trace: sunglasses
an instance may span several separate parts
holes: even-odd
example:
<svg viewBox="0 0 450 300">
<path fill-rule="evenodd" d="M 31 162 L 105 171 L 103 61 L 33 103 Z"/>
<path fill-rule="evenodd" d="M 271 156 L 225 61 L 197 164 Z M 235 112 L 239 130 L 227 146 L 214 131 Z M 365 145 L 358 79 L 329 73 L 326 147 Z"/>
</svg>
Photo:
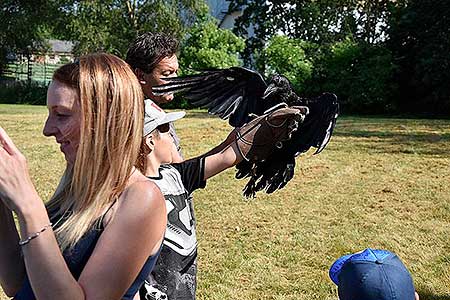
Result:
<svg viewBox="0 0 450 300">
<path fill-rule="evenodd" d="M 169 132 L 170 128 L 170 124 L 169 123 L 165 123 L 165 124 L 160 125 L 156 128 L 160 133 L 164 133 Z"/>
</svg>

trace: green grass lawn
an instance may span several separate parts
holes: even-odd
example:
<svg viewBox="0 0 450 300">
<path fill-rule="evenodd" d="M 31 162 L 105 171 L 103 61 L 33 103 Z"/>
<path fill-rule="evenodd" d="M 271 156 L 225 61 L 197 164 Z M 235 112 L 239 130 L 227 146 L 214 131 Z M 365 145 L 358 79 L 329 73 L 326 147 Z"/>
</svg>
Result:
<svg viewBox="0 0 450 300">
<path fill-rule="evenodd" d="M 195 200 L 199 246 L 198 300 L 218 299 L 259 300 L 337 299 L 337 290 L 328 277 L 328 269 L 336 257 L 368 247 L 386 249 L 396 252 L 412 272 L 415 284 L 422 300 L 432 299 L 439 300 L 450 298 L 450 120 L 436 120 L 342 117 L 338 121 L 335 133 L 328 147 L 319 155 L 313 156 L 311 152 L 298 158 L 295 177 L 284 189 L 270 196 L 260 194 L 254 200 L 244 200 L 240 193 L 245 181 L 234 180 L 234 170 L 229 170 L 208 181 L 206 189 L 195 192 Z M 63 170 L 64 159 L 53 139 L 43 137 L 41 132 L 47 108 L 26 106 L 0 105 L 0 124 L 10 135 L 28 159 L 33 179 L 43 199 L 48 199 L 54 189 Z M 194 110 L 176 124 L 181 139 L 185 156 L 190 157 L 205 152 L 221 141 L 230 129 L 227 123 Z"/>
</svg>

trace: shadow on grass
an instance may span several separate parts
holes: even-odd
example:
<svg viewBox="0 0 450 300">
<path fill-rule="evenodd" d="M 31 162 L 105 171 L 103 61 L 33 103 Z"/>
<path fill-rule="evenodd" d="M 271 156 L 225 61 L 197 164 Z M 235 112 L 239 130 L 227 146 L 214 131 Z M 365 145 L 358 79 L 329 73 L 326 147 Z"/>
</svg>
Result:
<svg viewBox="0 0 450 300">
<path fill-rule="evenodd" d="M 352 137 L 358 137 L 369 138 L 373 137 L 382 138 L 392 138 L 413 139 L 419 141 L 429 141 L 434 142 L 442 140 L 450 140 L 450 133 L 435 133 L 413 132 L 394 132 L 390 131 L 360 130 L 350 130 L 348 131 L 336 130 L 334 134 L 337 136 Z"/>
<path fill-rule="evenodd" d="M 205 111 L 188 111 L 188 113 L 185 118 L 192 119 L 204 119 L 215 118 L 220 119 L 218 116 L 212 115 L 208 113 Z"/>
<path fill-rule="evenodd" d="M 433 143 L 436 142 L 441 142 L 450 141 L 450 133 L 444 133 L 440 134 L 434 133 L 413 133 L 401 132 L 379 131 L 373 131 L 355 130 L 350 131 L 337 131 L 333 134 L 336 136 L 346 137 L 377 138 L 383 139 L 384 138 L 388 138 L 398 142 L 406 141 L 429 142 Z"/>
<path fill-rule="evenodd" d="M 356 147 L 372 152 L 395 154 L 399 153 L 427 155 L 434 156 L 447 156 L 450 152 L 450 147 L 445 146 L 450 143 L 450 123 L 446 120 L 432 120 L 412 119 L 407 122 L 403 119 L 365 118 L 351 117 L 347 117 L 339 121 L 333 134 L 334 137 L 349 138 L 354 138 L 358 139 Z M 214 118 L 220 119 L 214 115 L 208 114 L 206 110 L 196 111 L 189 110 L 185 119 L 198 120 Z"/>
<path fill-rule="evenodd" d="M 434 294 L 428 290 L 423 291 L 421 290 L 417 290 L 418 295 L 419 293 L 420 300 L 450 300 L 450 293 L 438 295 Z"/>
<path fill-rule="evenodd" d="M 383 131 L 369 130 L 371 131 L 359 130 L 352 130 L 342 131 L 337 130 L 333 136 L 345 138 L 354 138 L 361 139 L 355 143 L 361 142 L 363 145 L 358 145 L 359 149 L 363 148 L 369 151 L 373 151 L 381 153 L 402 153 L 409 154 L 432 155 L 448 155 L 450 152 L 448 145 L 450 141 L 450 133 L 403 132 Z"/>
</svg>

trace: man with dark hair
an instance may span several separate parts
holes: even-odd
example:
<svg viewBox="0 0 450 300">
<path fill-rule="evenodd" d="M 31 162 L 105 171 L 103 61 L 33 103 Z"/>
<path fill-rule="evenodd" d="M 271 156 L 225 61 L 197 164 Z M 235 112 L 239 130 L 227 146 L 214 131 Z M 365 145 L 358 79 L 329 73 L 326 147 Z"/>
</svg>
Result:
<svg viewBox="0 0 450 300">
<path fill-rule="evenodd" d="M 173 100 L 173 94 L 158 96 L 153 95 L 151 87 L 165 83 L 163 78 L 176 76 L 179 67 L 178 63 L 177 54 L 179 43 L 176 39 L 170 36 L 159 33 L 144 33 L 136 38 L 127 51 L 126 61 L 131 67 L 140 81 L 143 91 L 146 97 L 151 99 L 159 105 L 169 102 Z"/>
<path fill-rule="evenodd" d="M 155 96 L 152 92 L 152 87 L 158 85 L 165 84 L 164 78 L 173 77 L 177 76 L 179 66 L 177 56 L 179 45 L 178 40 L 168 35 L 160 33 L 152 33 L 148 32 L 138 36 L 130 45 L 126 55 L 126 62 L 129 64 L 136 75 L 140 83 L 145 96 L 160 105 L 173 101 L 173 94 L 166 94 L 159 96 Z M 174 153 L 175 162 L 179 162 L 183 161 L 179 139 L 172 122 L 170 125 L 170 132 L 173 138 L 177 153 Z"/>
<path fill-rule="evenodd" d="M 194 300 L 196 290 L 197 258 L 197 242 L 195 232 L 195 216 L 193 212 L 193 200 L 191 195 L 186 204 L 187 211 L 179 209 L 172 204 L 173 193 L 169 192 L 163 188 L 166 201 L 167 213 L 170 219 L 164 242 L 166 245 L 157 262 L 158 267 L 150 274 L 140 292 L 142 300 Z M 136 38 L 130 45 L 126 56 L 126 60 L 138 78 L 145 96 L 156 103 L 154 112 L 161 110 L 156 106 L 173 101 L 173 94 L 167 94 L 160 96 L 155 96 L 152 92 L 152 86 L 164 84 L 164 78 L 177 76 L 178 66 L 177 54 L 179 43 L 175 38 L 161 33 L 144 33 Z M 176 220 L 183 220 L 193 232 L 186 236 L 183 242 L 178 241 L 180 249 L 171 246 L 170 236 L 171 228 L 170 222 L 180 223 Z M 181 154 L 180 142 L 171 121 L 169 132 L 173 140 L 171 155 L 174 163 L 180 163 L 184 160 Z M 157 181 L 173 190 L 178 188 L 178 185 L 174 184 L 172 175 L 160 176 Z M 151 109 L 151 101 L 145 100 L 146 110 Z M 177 232 L 183 237 L 183 231 Z"/>
</svg>

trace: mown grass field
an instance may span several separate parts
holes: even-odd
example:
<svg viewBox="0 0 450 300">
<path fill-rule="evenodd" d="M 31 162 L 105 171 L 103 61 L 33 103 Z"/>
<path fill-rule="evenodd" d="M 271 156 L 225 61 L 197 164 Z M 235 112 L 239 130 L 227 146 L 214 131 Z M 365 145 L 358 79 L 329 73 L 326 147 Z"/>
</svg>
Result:
<svg viewBox="0 0 450 300">
<path fill-rule="evenodd" d="M 337 299 L 337 290 L 328 277 L 328 269 L 336 257 L 368 247 L 386 249 L 396 252 L 410 269 L 421 298 L 433 300 L 450 299 L 450 120 L 435 120 L 343 117 L 338 122 L 335 133 L 328 147 L 319 155 L 313 157 L 311 152 L 297 159 L 296 175 L 286 188 L 270 196 L 259 194 L 256 199 L 246 200 L 240 195 L 244 181 L 234 180 L 234 170 L 229 170 L 210 180 L 205 190 L 197 191 L 194 196 L 198 222 L 199 256 L 198 299 L 277 300 Z M 0 105 L 0 125 L 5 129 L 28 158 L 32 176 L 42 199 L 48 199 L 56 185 L 64 167 L 63 157 L 53 139 L 43 137 L 41 132 L 47 108 L 26 106 Z M 182 143 L 185 156 L 189 157 L 206 152 L 225 137 L 229 128 L 226 122 L 210 117 L 205 112 L 193 111 L 176 124 Z"/>
</svg>

